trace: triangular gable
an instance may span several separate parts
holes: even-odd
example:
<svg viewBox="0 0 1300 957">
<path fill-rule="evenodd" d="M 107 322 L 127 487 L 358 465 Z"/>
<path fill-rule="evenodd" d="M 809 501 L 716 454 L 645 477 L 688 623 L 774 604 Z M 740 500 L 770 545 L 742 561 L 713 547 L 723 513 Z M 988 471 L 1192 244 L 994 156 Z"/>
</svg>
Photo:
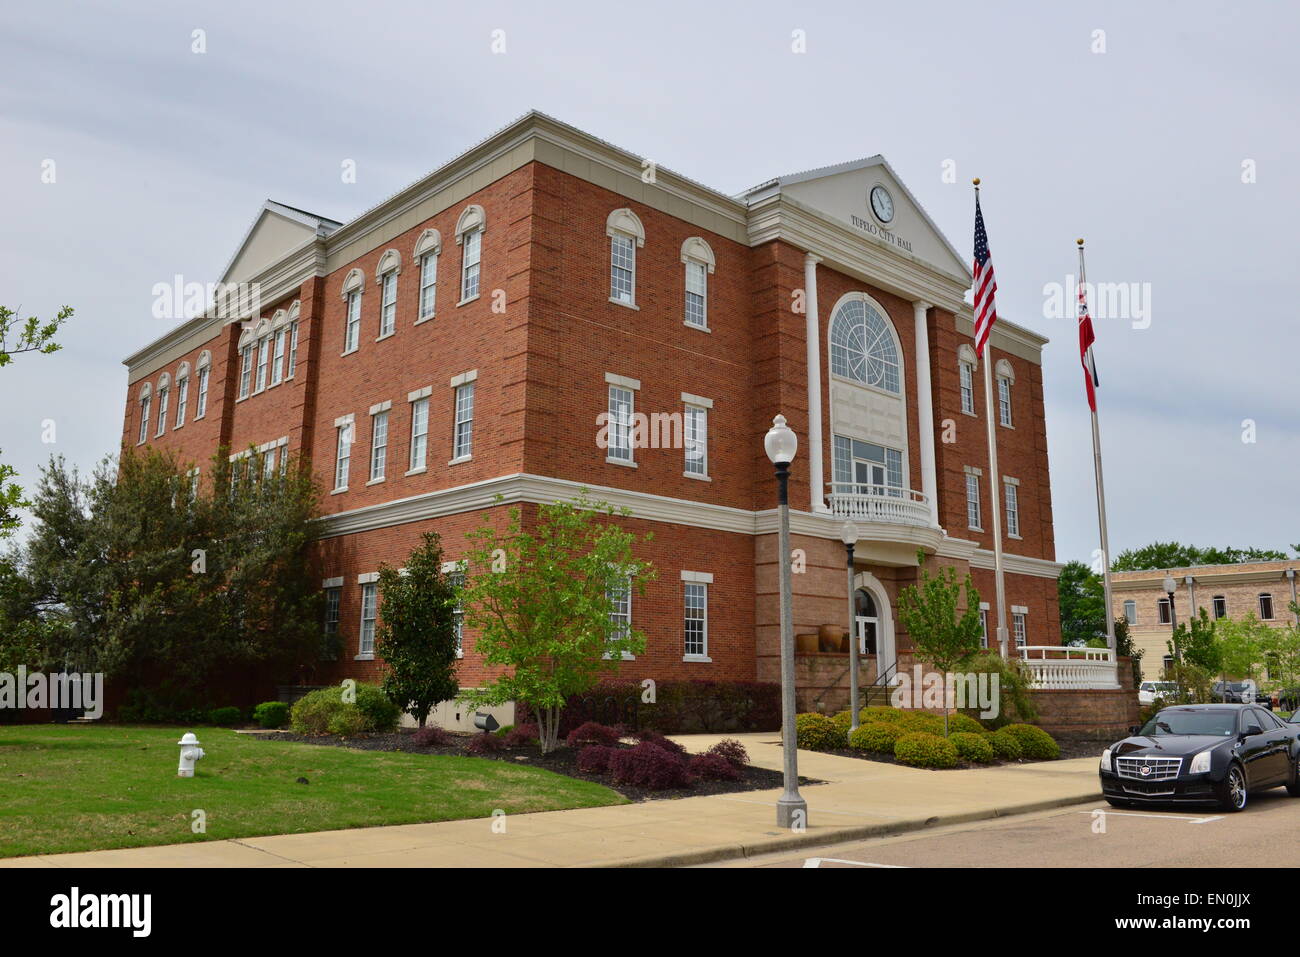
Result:
<svg viewBox="0 0 1300 957">
<path fill-rule="evenodd" d="M 229 284 L 248 280 L 292 250 L 320 235 L 327 235 L 342 224 L 267 199 L 222 275 L 222 282 Z"/>
</svg>

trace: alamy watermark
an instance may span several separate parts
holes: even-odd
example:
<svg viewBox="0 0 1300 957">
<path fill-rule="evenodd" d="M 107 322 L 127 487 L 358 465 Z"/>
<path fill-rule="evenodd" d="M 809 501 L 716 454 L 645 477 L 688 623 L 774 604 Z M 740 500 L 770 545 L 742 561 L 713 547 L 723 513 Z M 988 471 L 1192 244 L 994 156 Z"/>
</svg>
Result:
<svg viewBox="0 0 1300 957">
<path fill-rule="evenodd" d="M 978 708 L 980 717 L 984 719 L 996 718 L 1000 712 L 1000 676 L 996 673 L 973 672 L 953 673 L 926 672 L 918 663 L 910 675 L 902 670 L 892 678 L 894 689 L 889 700 L 893 707 L 903 709 L 929 709 Z"/>
<path fill-rule="evenodd" d="M 49 675 L 39 672 L 28 673 L 26 666 L 19 666 L 16 673 L 0 672 L 0 709 L 37 709 L 82 710 L 86 718 L 97 719 L 103 715 L 103 673 L 62 672 Z"/>
<path fill-rule="evenodd" d="M 1118 319 L 1131 321 L 1133 329 L 1145 329 L 1150 326 L 1152 315 L 1152 287 L 1150 282 L 1105 282 L 1097 283 L 1085 282 L 1084 287 L 1090 315 L 1094 320 Z M 1077 277 L 1067 273 L 1064 283 L 1050 282 L 1043 285 L 1044 302 L 1043 315 L 1046 319 L 1075 319 L 1078 290 Z"/>
</svg>

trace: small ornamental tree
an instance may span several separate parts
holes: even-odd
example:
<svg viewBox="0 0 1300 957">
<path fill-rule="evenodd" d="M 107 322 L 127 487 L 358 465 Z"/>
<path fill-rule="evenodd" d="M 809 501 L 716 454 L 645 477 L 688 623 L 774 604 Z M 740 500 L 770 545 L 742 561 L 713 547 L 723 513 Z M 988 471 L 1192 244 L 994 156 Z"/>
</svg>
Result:
<svg viewBox="0 0 1300 957">
<path fill-rule="evenodd" d="M 423 535 L 421 544 L 411 553 L 401 571 L 382 564 L 379 570 L 379 590 L 381 601 L 381 620 L 376 633 L 376 650 L 390 668 L 382 682 L 383 689 L 390 699 L 412 715 L 422 729 L 432 709 L 442 702 L 454 699 L 459 691 L 456 675 L 457 661 L 456 586 L 442 570 L 443 556 L 439 535 L 431 532 Z"/>
<path fill-rule="evenodd" d="M 643 652 L 646 637 L 617 616 L 618 606 L 655 576 L 653 567 L 633 556 L 637 536 L 605 518 L 630 513 L 586 498 L 585 493 L 573 501 L 541 506 L 526 526 L 519 508 L 512 508 L 504 530 L 487 523 L 467 536 L 471 543 L 462 598 L 466 627 L 479 631 L 475 647 L 488 669 L 502 669 L 499 674 L 463 696 L 470 704 L 500 705 L 512 701 L 524 703 L 536 714 L 541 749 L 545 754 L 557 747 L 561 711 L 569 698 L 589 690 L 602 675 L 616 670 L 620 659 Z"/>
<path fill-rule="evenodd" d="M 945 566 L 933 577 L 926 568 L 924 552 L 918 551 L 918 584 L 901 589 L 899 596 L 899 621 L 911 637 L 919 656 L 942 676 L 944 683 L 944 714 L 945 736 L 948 730 L 947 675 L 969 663 L 980 650 L 980 638 L 983 632 L 979 614 L 980 598 L 968 574 L 962 584 L 957 581 L 955 570 L 950 566 Z M 965 590 L 965 610 L 959 610 L 963 586 Z"/>
</svg>

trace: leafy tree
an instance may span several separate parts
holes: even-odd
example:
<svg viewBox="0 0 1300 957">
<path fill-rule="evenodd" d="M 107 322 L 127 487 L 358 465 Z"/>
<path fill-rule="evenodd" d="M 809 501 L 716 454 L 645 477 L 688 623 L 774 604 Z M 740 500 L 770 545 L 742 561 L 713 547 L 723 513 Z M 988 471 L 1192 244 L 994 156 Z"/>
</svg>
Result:
<svg viewBox="0 0 1300 957">
<path fill-rule="evenodd" d="M 1141 661 L 1145 651 L 1135 647 L 1129 630 L 1129 626 L 1126 618 L 1121 616 L 1115 619 L 1114 628 L 1117 657 L 1129 657 L 1132 663 L 1134 687 L 1141 685 L 1142 677 Z"/>
<path fill-rule="evenodd" d="M 439 535 L 431 532 L 422 535 L 422 543 L 409 555 L 401 572 L 383 564 L 379 571 L 379 589 L 381 600 L 381 621 L 376 633 L 376 650 L 390 668 L 381 685 L 388 698 L 410 712 L 424 728 L 430 711 L 440 703 L 455 698 L 459 689 L 456 677 L 457 657 L 456 588 L 449 576 L 442 572 L 443 555 Z"/>
<path fill-rule="evenodd" d="M 1091 640 L 1101 638 L 1101 647 L 1105 647 L 1106 625 L 1106 614 L 1103 579 L 1081 561 L 1071 561 L 1064 566 L 1058 578 L 1058 594 L 1062 640 L 1064 645 L 1085 646 Z"/>
<path fill-rule="evenodd" d="M 945 736 L 948 732 L 947 675 L 968 664 L 980 650 L 980 639 L 983 632 L 979 612 L 980 594 L 974 589 L 970 575 L 966 575 L 963 583 L 958 583 L 953 566 L 943 566 L 937 575 L 932 576 L 927 569 L 925 552 L 918 551 L 918 583 L 901 589 L 898 600 L 899 621 L 910 636 L 920 657 L 944 678 Z M 965 590 L 965 609 L 959 611 L 963 586 Z"/>
<path fill-rule="evenodd" d="M 1220 655 L 1219 672 L 1224 677 L 1257 680 L 1263 676 L 1268 653 L 1279 647 L 1274 633 L 1283 631 L 1266 624 L 1258 619 L 1252 611 L 1239 619 L 1224 618 L 1217 622 L 1216 635 Z"/>
<path fill-rule="evenodd" d="M 1257 547 L 1235 548 L 1201 547 L 1173 542 L 1157 542 L 1140 548 L 1123 550 L 1112 562 L 1112 571 L 1156 570 L 1208 565 L 1235 564 L 1243 562 L 1284 560 L 1289 558 L 1284 551 Z"/>
<path fill-rule="evenodd" d="M 1172 655 L 1176 646 L 1182 660 L 1201 669 L 1211 675 L 1218 674 L 1223 668 L 1222 648 L 1215 638 L 1217 622 L 1210 619 L 1205 609 L 1201 608 L 1197 617 L 1191 619 L 1190 630 L 1187 621 L 1180 622 L 1175 630 L 1176 644 L 1173 639 L 1167 644 Z"/>
<path fill-rule="evenodd" d="M 584 492 L 578 499 L 538 507 L 535 520 L 526 526 L 519 508 L 511 508 L 505 530 L 499 530 L 488 521 L 468 535 L 467 580 L 462 593 L 465 625 L 480 632 L 475 646 L 486 667 L 505 670 L 461 697 L 473 704 L 500 705 L 513 700 L 528 705 L 537 715 L 541 748 L 546 753 L 557 747 L 560 714 L 568 699 L 589 690 L 603 674 L 614 671 L 623 656 L 639 654 L 645 647 L 645 635 L 612 619 L 616 609 L 611 596 L 638 591 L 655 575 L 653 567 L 632 554 L 637 537 L 617 524 L 601 519 L 630 512 L 587 499 Z"/>
</svg>

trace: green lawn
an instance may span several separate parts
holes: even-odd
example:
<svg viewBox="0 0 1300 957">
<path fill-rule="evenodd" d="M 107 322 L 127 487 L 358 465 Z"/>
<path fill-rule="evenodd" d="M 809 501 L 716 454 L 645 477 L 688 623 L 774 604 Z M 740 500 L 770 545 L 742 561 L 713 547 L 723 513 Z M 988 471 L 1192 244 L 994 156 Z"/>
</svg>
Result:
<svg viewBox="0 0 1300 957">
<path fill-rule="evenodd" d="M 626 803 L 625 799 L 607 788 L 540 769 L 487 759 L 360 751 L 342 748 L 262 741 L 224 729 L 94 725 L 0 726 L 0 857 L 187 842 L 380 825 L 489 817 L 495 808 L 514 813 Z M 178 741 L 184 730 L 196 730 L 205 753 L 192 779 L 177 777 Z M 206 834 L 191 833 L 192 811 L 206 812 Z"/>
</svg>

